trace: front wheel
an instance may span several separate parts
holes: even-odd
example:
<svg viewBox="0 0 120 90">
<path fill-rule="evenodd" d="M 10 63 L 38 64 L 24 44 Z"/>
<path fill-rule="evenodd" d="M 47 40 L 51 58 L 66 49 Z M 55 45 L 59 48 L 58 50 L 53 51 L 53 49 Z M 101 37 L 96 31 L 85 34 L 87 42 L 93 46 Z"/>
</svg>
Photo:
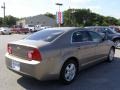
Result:
<svg viewBox="0 0 120 90">
<path fill-rule="evenodd" d="M 65 62 L 62 68 L 60 75 L 60 81 L 62 81 L 62 83 L 67 84 L 71 84 L 69 83 L 73 82 L 76 77 L 78 71 L 78 67 L 76 62 L 74 60 L 70 60 L 66 62 Z"/>
<path fill-rule="evenodd" d="M 108 61 L 111 62 L 114 60 L 115 49 L 113 48 L 111 48 L 108 55 Z"/>
<path fill-rule="evenodd" d="M 118 39 L 114 41 L 115 45 L 116 48 L 120 47 L 120 39 Z"/>
</svg>

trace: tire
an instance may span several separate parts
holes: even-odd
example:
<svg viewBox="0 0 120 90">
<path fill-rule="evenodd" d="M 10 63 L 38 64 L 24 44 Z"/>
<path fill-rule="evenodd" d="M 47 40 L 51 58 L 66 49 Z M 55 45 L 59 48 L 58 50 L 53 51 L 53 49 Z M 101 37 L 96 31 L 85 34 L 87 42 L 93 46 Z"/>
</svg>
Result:
<svg viewBox="0 0 120 90">
<path fill-rule="evenodd" d="M 5 35 L 4 32 L 1 32 L 2 35 Z"/>
<path fill-rule="evenodd" d="M 108 60 L 106 61 L 111 62 L 114 60 L 115 49 L 113 48 L 111 48 L 108 55 Z"/>
<path fill-rule="evenodd" d="M 65 62 L 61 70 L 60 75 L 60 80 L 62 84 L 68 84 L 72 83 L 75 79 L 77 75 L 78 69 L 78 64 L 73 60 L 67 60 L 69 61 Z"/>
<path fill-rule="evenodd" d="M 114 39 L 114 43 L 116 48 L 120 47 L 119 43 L 120 45 L 120 39 L 116 39 L 115 41 Z"/>
<path fill-rule="evenodd" d="M 31 29 L 28 31 L 31 33 L 34 31 Z"/>
</svg>

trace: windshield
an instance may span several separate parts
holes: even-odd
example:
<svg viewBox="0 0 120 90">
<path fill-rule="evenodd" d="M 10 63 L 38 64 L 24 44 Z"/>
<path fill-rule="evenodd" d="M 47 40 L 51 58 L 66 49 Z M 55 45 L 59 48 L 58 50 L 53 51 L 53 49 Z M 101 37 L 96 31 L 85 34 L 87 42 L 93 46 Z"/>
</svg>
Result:
<svg viewBox="0 0 120 90">
<path fill-rule="evenodd" d="M 115 32 L 110 28 L 105 28 L 105 31 L 109 34 L 114 34 Z"/>
<path fill-rule="evenodd" d="M 62 30 L 43 30 L 38 32 L 37 32 L 27 37 L 26 39 L 33 40 L 41 40 L 49 42 L 53 41 L 55 39 L 60 35 L 64 33 L 64 31 Z"/>
</svg>

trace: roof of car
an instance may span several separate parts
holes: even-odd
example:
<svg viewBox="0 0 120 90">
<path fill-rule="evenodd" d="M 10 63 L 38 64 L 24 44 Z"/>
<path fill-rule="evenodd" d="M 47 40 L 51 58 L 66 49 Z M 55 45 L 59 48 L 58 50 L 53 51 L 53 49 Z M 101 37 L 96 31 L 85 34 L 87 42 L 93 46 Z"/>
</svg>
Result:
<svg viewBox="0 0 120 90">
<path fill-rule="evenodd" d="M 48 28 L 45 30 L 59 30 L 68 31 L 76 29 L 80 29 L 83 30 L 84 29 L 85 31 L 85 28 L 77 27 L 56 27 L 52 28 Z"/>
<path fill-rule="evenodd" d="M 109 26 L 87 26 L 84 28 L 109 28 Z"/>
</svg>

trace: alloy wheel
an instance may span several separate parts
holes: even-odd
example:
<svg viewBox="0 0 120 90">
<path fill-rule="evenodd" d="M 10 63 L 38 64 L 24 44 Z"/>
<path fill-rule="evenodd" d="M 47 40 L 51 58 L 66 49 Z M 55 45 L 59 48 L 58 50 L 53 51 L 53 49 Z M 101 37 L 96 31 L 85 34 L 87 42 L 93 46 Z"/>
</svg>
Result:
<svg viewBox="0 0 120 90">
<path fill-rule="evenodd" d="M 72 64 L 68 64 L 65 70 L 65 79 L 66 81 L 70 81 L 74 79 L 76 73 L 76 69 L 75 65 L 71 63 Z"/>
</svg>

